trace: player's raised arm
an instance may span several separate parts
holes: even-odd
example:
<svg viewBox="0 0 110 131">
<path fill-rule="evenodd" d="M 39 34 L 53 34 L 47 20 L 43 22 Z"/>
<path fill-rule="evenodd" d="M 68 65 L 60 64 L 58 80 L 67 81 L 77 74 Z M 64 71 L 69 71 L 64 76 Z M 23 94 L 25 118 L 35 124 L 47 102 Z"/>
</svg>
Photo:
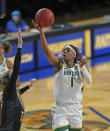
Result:
<svg viewBox="0 0 110 131">
<path fill-rule="evenodd" d="M 48 46 L 44 33 L 42 29 L 39 25 L 36 24 L 34 20 L 32 20 L 32 22 L 34 26 L 40 33 L 40 37 L 43 49 L 44 49 L 45 53 L 48 58 L 48 59 L 52 65 L 56 67 L 56 66 L 60 65 L 60 61 L 58 57 L 56 56 L 55 55 L 48 47 Z"/>
<path fill-rule="evenodd" d="M 21 32 L 22 31 L 18 30 L 18 47 L 16 55 L 14 60 L 14 64 L 13 69 L 10 80 L 9 79 L 8 85 L 7 87 L 9 88 L 6 88 L 10 90 L 14 88 L 13 83 L 14 85 L 16 81 L 19 74 L 19 71 L 21 59 L 21 51 L 23 43 L 23 41 L 21 36 Z"/>
</svg>

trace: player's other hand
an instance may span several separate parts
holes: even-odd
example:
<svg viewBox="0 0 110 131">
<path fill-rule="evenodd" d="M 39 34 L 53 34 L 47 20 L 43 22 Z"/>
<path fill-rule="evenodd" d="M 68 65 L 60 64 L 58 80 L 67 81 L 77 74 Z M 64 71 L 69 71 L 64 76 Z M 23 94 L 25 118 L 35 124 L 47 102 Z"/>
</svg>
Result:
<svg viewBox="0 0 110 131">
<path fill-rule="evenodd" d="M 31 79 L 28 85 L 30 88 L 34 86 L 34 84 L 36 81 L 36 79 Z"/>
<path fill-rule="evenodd" d="M 40 32 L 42 32 L 42 27 L 39 26 L 35 21 L 36 20 L 32 20 L 32 23 L 36 29 Z"/>
<path fill-rule="evenodd" d="M 87 62 L 87 58 L 84 56 L 82 56 L 82 58 L 80 62 L 80 67 L 82 68 Z"/>
<path fill-rule="evenodd" d="M 18 48 L 22 48 L 23 42 L 21 35 L 21 31 L 22 30 L 18 29 Z"/>
</svg>

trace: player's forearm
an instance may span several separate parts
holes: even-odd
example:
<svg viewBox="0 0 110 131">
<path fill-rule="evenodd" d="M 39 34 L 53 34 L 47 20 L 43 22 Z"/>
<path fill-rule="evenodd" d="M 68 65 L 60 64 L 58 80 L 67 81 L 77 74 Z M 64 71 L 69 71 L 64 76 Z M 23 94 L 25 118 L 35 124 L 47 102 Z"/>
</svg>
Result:
<svg viewBox="0 0 110 131">
<path fill-rule="evenodd" d="M 28 85 L 24 87 L 19 90 L 20 94 L 21 95 L 30 88 Z"/>
<path fill-rule="evenodd" d="M 55 66 L 58 62 L 58 59 L 52 51 L 50 50 L 46 41 L 45 35 L 44 34 L 42 30 L 40 33 L 40 35 L 41 43 L 45 53 L 48 58 L 48 60 L 49 60 L 51 64 Z"/>
<path fill-rule="evenodd" d="M 92 83 L 92 79 L 90 74 L 85 66 L 85 64 L 81 69 L 82 72 L 85 79 L 88 84 L 91 84 Z"/>
<path fill-rule="evenodd" d="M 44 33 L 42 32 L 44 31 L 40 32 L 40 37 L 42 46 L 47 56 L 50 55 L 50 51 L 48 47 L 46 39 Z"/>
</svg>

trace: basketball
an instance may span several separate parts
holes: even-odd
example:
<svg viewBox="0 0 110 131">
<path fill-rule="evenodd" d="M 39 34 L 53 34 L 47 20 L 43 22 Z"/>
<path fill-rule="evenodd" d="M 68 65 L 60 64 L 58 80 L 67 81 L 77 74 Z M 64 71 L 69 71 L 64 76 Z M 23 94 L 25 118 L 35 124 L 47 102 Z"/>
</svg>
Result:
<svg viewBox="0 0 110 131">
<path fill-rule="evenodd" d="M 53 12 L 49 9 L 45 8 L 41 8 L 43 9 L 38 10 L 35 16 L 35 20 L 37 24 L 41 27 L 47 27 L 51 26 L 54 22 L 54 16 Z"/>
</svg>

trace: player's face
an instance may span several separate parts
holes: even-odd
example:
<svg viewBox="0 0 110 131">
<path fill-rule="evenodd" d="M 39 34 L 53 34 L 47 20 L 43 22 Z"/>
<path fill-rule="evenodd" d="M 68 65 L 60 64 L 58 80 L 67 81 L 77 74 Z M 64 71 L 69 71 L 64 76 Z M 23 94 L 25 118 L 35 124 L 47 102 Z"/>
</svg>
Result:
<svg viewBox="0 0 110 131">
<path fill-rule="evenodd" d="M 0 56 L 3 56 L 4 54 L 4 47 L 1 43 L 0 45 Z"/>
<path fill-rule="evenodd" d="M 74 60 L 75 56 L 72 50 L 73 49 L 67 48 L 65 48 L 62 52 L 63 57 L 64 61 L 69 61 Z"/>
</svg>

